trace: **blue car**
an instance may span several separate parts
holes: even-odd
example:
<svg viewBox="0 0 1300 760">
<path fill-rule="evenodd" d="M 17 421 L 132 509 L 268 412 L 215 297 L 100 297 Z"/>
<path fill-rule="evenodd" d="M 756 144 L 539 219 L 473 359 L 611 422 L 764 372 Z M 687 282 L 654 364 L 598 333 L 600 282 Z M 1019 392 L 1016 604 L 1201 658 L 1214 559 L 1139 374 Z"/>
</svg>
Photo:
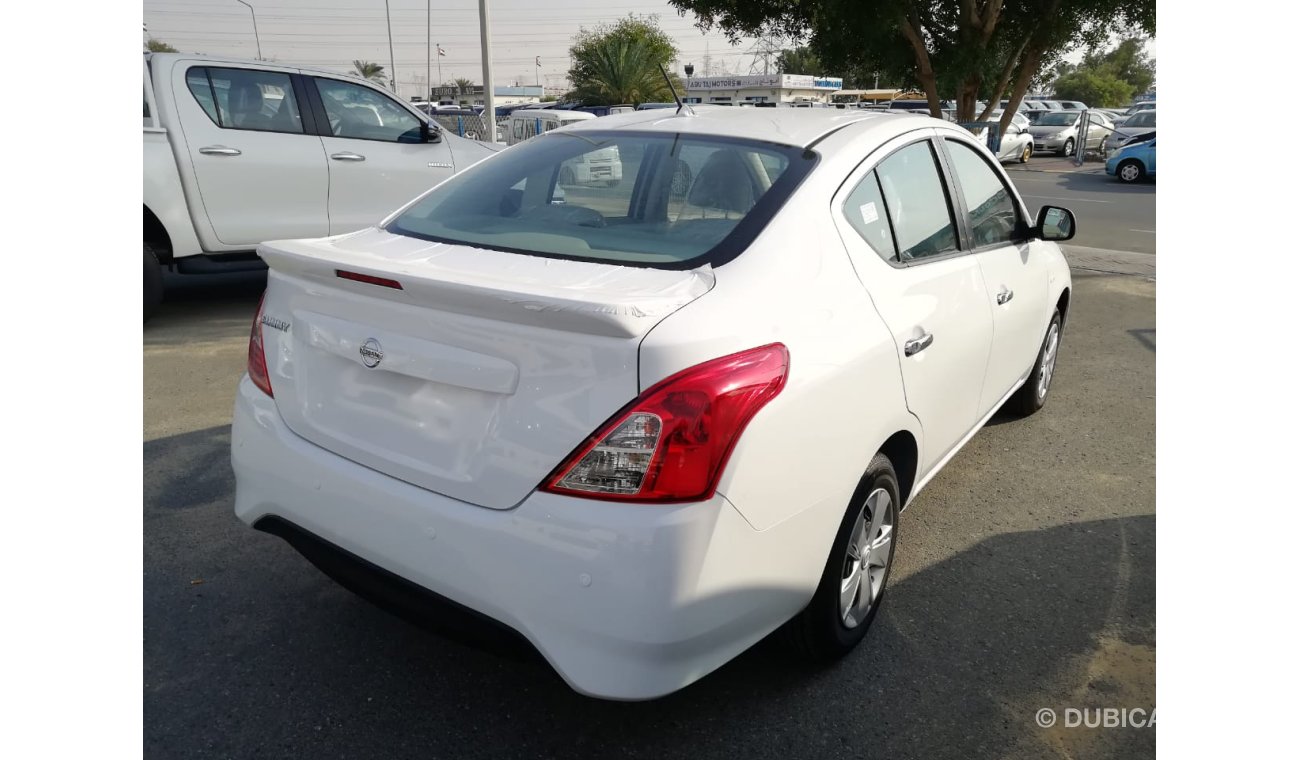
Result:
<svg viewBox="0 0 1300 760">
<path fill-rule="evenodd" d="M 1156 138 L 1144 142 L 1136 143 L 1126 146 L 1118 151 L 1106 161 L 1106 174 L 1117 176 L 1121 182 L 1132 183 L 1149 177 L 1154 179 L 1156 172 Z"/>
</svg>

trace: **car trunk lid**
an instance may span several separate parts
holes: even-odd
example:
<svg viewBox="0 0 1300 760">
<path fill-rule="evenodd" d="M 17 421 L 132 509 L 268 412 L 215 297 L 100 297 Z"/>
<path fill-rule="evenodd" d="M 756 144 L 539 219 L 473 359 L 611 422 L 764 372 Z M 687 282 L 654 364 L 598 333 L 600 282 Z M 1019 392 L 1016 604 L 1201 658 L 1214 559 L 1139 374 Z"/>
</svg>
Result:
<svg viewBox="0 0 1300 760">
<path fill-rule="evenodd" d="M 265 242 L 258 250 L 271 268 L 263 321 L 268 369 L 278 410 L 294 433 L 336 454 L 415 485 L 480 506 L 502 509 L 517 505 L 590 433 L 638 394 L 637 353 L 641 338 L 664 317 L 707 292 L 713 285 L 712 269 L 674 271 L 554 259 L 427 241 L 371 229 L 331 239 Z"/>
</svg>

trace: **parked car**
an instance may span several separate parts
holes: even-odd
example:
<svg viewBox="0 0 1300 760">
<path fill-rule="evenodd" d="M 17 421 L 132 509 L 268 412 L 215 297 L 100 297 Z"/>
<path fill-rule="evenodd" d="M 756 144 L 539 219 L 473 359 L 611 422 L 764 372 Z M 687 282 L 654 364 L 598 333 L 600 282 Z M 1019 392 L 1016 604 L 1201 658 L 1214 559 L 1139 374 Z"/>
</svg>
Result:
<svg viewBox="0 0 1300 760">
<path fill-rule="evenodd" d="M 1042 153 L 1055 152 L 1063 156 L 1072 155 L 1079 139 L 1079 128 L 1083 112 L 1063 110 L 1043 115 L 1028 129 L 1034 140 L 1034 151 Z M 1089 149 L 1099 149 L 1102 141 L 1113 127 L 1103 116 L 1096 114 L 1088 132 L 1085 147 Z"/>
<path fill-rule="evenodd" d="M 1156 133 L 1156 109 L 1147 109 L 1134 113 L 1115 125 L 1115 131 L 1108 135 L 1103 145 L 1103 153 L 1107 153 L 1124 147 L 1128 144 L 1134 142 L 1143 142 L 1154 138 Z"/>
<path fill-rule="evenodd" d="M 678 106 L 676 102 L 672 102 L 670 103 L 642 103 L 636 106 L 636 110 L 649 110 L 669 108 L 677 108 Z"/>
<path fill-rule="evenodd" d="M 518 633 L 578 692 L 636 701 L 668 694 L 706 675 L 780 627 L 798 649 L 823 660 L 843 656 L 859 645 L 880 608 L 898 541 L 901 512 L 996 411 L 1032 415 L 1048 401 L 1071 298 L 1071 273 L 1056 243 L 1073 235 L 1074 215 L 1050 205 L 1032 216 L 1002 168 L 968 131 L 942 121 L 859 111 L 771 110 L 761 119 L 734 107 L 680 115 L 634 113 L 586 120 L 517 145 L 449 180 L 368 230 L 342 237 L 267 242 L 258 249 L 271 268 L 235 403 L 231 445 L 237 518 L 286 540 L 343 584 L 394 606 L 425 610 L 453 607 Z M 629 168 L 636 192 L 596 188 L 559 206 L 548 202 L 563 165 L 609 146 L 643 158 Z M 677 182 L 682 164 L 699 167 L 690 182 Z"/>
<path fill-rule="evenodd" d="M 1128 116 L 1123 111 L 1116 109 L 1091 109 L 1096 113 L 1100 113 L 1106 116 L 1109 121 L 1117 124 Z"/>
<path fill-rule="evenodd" d="M 1132 183 L 1149 178 L 1154 178 L 1156 173 L 1156 138 L 1147 141 L 1130 144 L 1114 153 L 1106 162 L 1106 174 L 1118 177 L 1121 182 Z"/>
<path fill-rule="evenodd" d="M 1011 122 L 1001 136 L 1000 146 L 997 156 L 1000 162 L 1015 161 L 1022 163 L 1026 163 L 1032 155 L 1034 139 L 1029 130 L 1031 124 L 1027 116 L 1020 112 L 1013 114 Z M 1000 122 L 1005 112 L 1000 109 L 993 111 L 990 115 L 990 121 Z"/>
<path fill-rule="evenodd" d="M 1156 101 L 1153 100 L 1149 101 L 1143 101 L 1135 103 L 1127 109 L 1126 113 L 1133 114 L 1146 110 L 1152 110 L 1156 108 Z"/>
<path fill-rule="evenodd" d="M 566 186 L 601 184 L 611 187 L 620 184 L 623 174 L 622 161 L 617 147 L 611 147 L 585 152 L 560 168 L 557 180 L 559 185 Z M 516 111 L 510 118 L 507 142 L 512 145 L 559 128 L 597 118 L 593 113 L 578 110 L 554 112 L 546 110 Z"/>
<path fill-rule="evenodd" d="M 349 75 L 272 63 L 183 54 L 145 54 L 143 66 L 144 116 L 144 266 L 143 313 L 147 320 L 163 297 L 163 268 L 189 274 L 265 268 L 254 252 L 258 243 L 272 239 L 324 236 L 354 231 L 374 224 L 390 211 L 462 169 L 494 153 L 500 146 L 463 139 L 430 122 L 429 118 L 385 89 Z"/>
<path fill-rule="evenodd" d="M 1055 111 L 1064 110 L 1060 101 L 1051 100 L 1041 100 L 1039 101 L 1046 109 Z"/>
<path fill-rule="evenodd" d="M 1023 112 L 1028 120 L 1029 120 L 1031 124 L 1036 124 L 1039 119 L 1044 115 L 1049 113 L 1053 113 L 1052 109 L 1042 108 L 1031 108 Z"/>
<path fill-rule="evenodd" d="M 1079 101 L 1059 101 L 1062 110 L 1073 111 L 1082 111 L 1089 110 L 1087 105 Z"/>
</svg>

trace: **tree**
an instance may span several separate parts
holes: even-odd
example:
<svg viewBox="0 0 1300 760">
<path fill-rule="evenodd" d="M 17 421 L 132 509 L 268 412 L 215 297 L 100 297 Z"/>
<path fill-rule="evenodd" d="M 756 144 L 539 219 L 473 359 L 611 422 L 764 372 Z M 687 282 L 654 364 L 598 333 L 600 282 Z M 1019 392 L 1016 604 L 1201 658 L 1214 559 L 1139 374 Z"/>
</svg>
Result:
<svg viewBox="0 0 1300 760">
<path fill-rule="evenodd" d="M 784 49 L 778 55 L 776 60 L 777 70 L 782 73 L 818 75 L 822 73 L 820 63 L 816 55 L 806 46 L 789 49 Z"/>
<path fill-rule="evenodd" d="M 454 83 L 460 95 L 466 95 L 474 85 L 473 81 L 467 78 L 461 77 L 454 79 Z"/>
<path fill-rule="evenodd" d="M 590 31 L 583 27 L 575 37 L 569 52 L 573 63 L 568 72 L 575 89 L 566 96 L 566 100 L 579 100 L 589 105 L 638 104 L 645 102 L 667 102 L 673 100 L 672 92 L 664 80 L 659 66 L 668 68 L 677 57 L 677 49 L 670 38 L 659 28 L 657 15 L 637 17 L 632 14 L 616 23 L 599 25 Z M 670 78 L 681 93 L 681 83 L 676 75 L 669 73 Z"/>
<path fill-rule="evenodd" d="M 1095 47 L 1088 51 L 1078 68 L 1082 70 L 1090 70 L 1104 76 L 1112 77 L 1131 86 L 1136 95 L 1150 90 L 1155 81 L 1155 64 L 1145 52 L 1144 40 L 1139 37 L 1131 36 L 1124 38 L 1113 50 L 1101 51 Z"/>
<path fill-rule="evenodd" d="M 1012 102 L 1002 119 L 1004 129 L 1034 78 L 1066 52 L 1080 45 L 1097 45 L 1117 30 L 1137 28 L 1152 36 L 1155 30 L 1155 0 L 668 0 L 682 13 L 693 11 L 702 30 L 719 26 L 733 41 L 744 35 L 774 34 L 797 40 L 806 38 L 826 70 L 840 72 L 850 81 L 871 81 L 875 73 L 899 86 L 918 86 L 926 93 L 932 115 L 940 116 L 940 92 L 956 97 L 958 120 L 975 119 L 976 100 L 985 99 L 989 104 L 978 118 L 985 119 L 1004 97 Z"/>
<path fill-rule="evenodd" d="M 354 74 L 368 80 L 381 84 L 385 84 L 387 80 L 383 65 L 366 61 L 354 60 Z"/>
<path fill-rule="evenodd" d="M 150 52 L 159 53 L 170 53 L 179 52 L 178 50 L 169 44 L 163 41 L 155 39 L 150 39 L 147 43 L 147 48 Z"/>
<path fill-rule="evenodd" d="M 1058 78 L 1054 84 L 1054 94 L 1058 99 L 1082 101 L 1091 107 L 1116 107 L 1126 105 L 1132 101 L 1134 86 L 1121 80 L 1109 71 L 1081 68 Z"/>
</svg>

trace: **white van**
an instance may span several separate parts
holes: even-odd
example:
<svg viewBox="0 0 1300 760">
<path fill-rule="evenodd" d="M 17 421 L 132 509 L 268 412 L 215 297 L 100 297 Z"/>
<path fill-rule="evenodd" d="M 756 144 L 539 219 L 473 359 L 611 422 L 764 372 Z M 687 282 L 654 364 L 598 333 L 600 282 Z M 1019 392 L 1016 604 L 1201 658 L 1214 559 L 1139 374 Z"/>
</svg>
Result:
<svg viewBox="0 0 1300 760">
<path fill-rule="evenodd" d="M 617 147 L 612 146 L 606 149 L 587 152 L 576 158 L 563 164 L 558 182 L 562 186 L 603 184 L 611 187 L 619 184 L 622 178 L 622 166 Z M 519 109 L 510 114 L 506 141 L 509 146 L 520 143 L 532 137 L 575 122 L 598 118 L 589 112 L 539 109 Z"/>
</svg>

